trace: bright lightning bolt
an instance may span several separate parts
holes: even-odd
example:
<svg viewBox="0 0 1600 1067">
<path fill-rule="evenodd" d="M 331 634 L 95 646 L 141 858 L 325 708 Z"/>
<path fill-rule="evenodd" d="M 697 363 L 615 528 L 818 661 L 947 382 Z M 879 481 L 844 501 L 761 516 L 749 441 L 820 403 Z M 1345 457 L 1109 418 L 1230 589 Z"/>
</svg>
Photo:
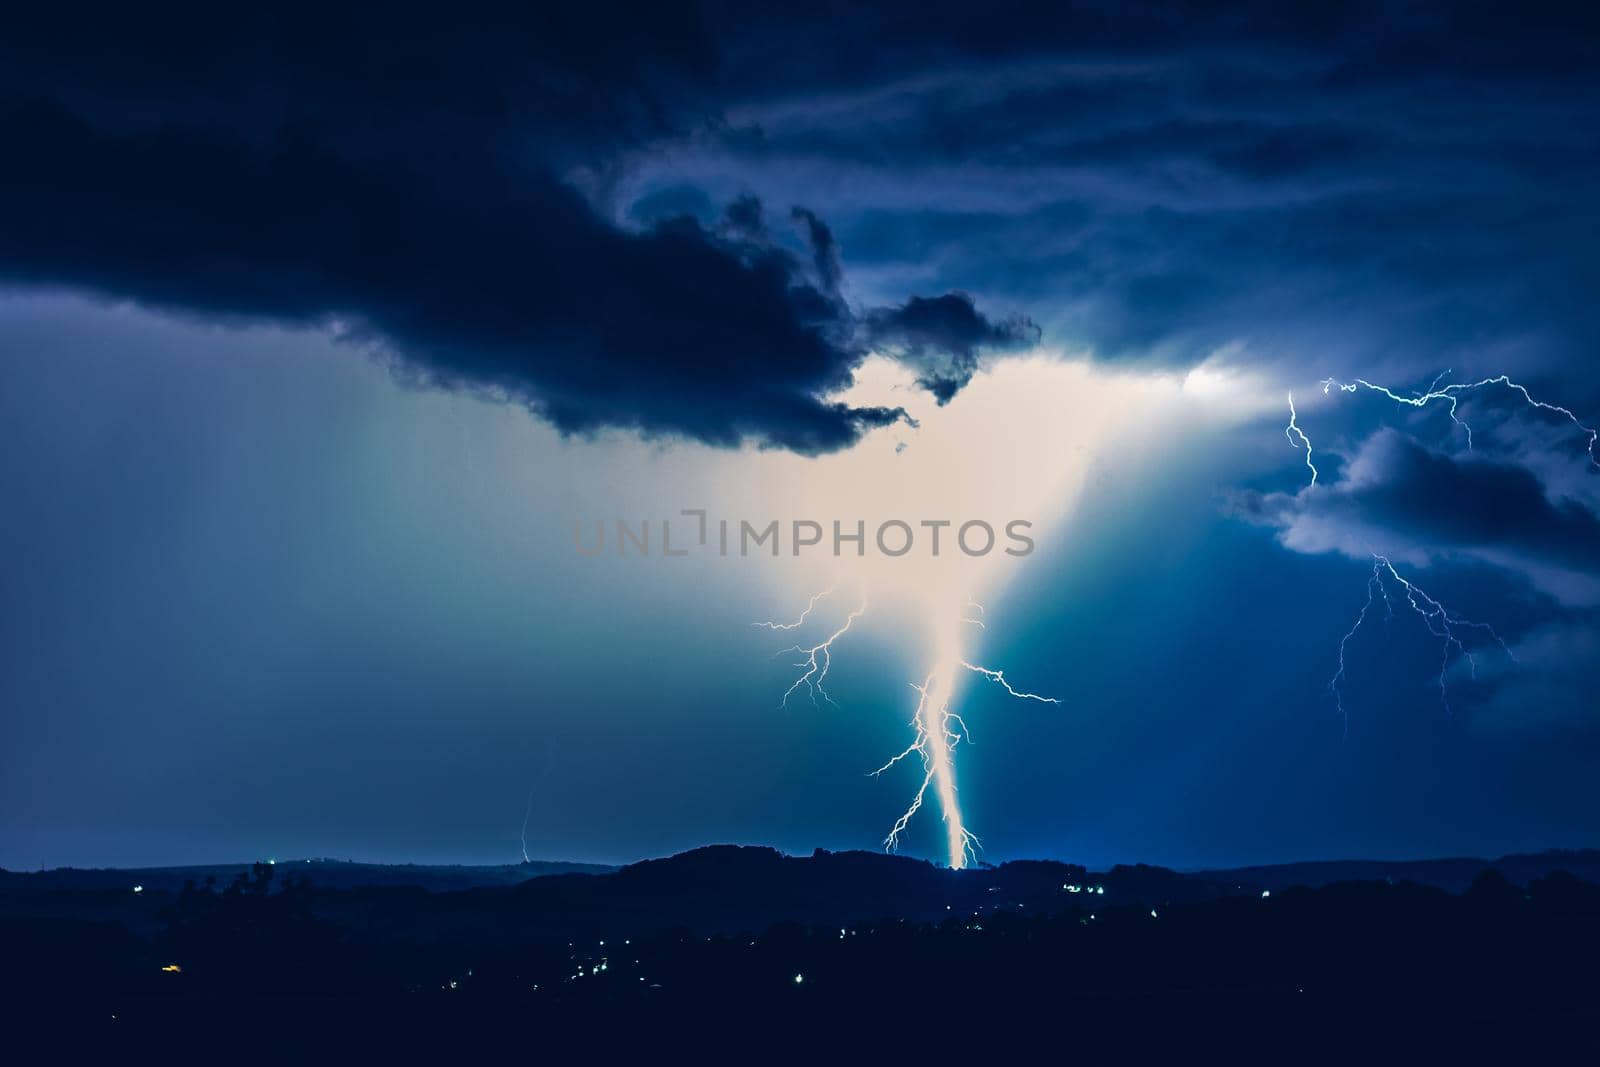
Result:
<svg viewBox="0 0 1600 1067">
<path fill-rule="evenodd" d="M 1434 401 L 1446 402 L 1451 420 L 1464 431 L 1468 449 L 1474 446 L 1471 426 L 1460 419 L 1458 409 L 1462 393 L 1493 385 L 1502 385 L 1520 394 L 1528 406 L 1562 416 L 1588 438 L 1586 448 L 1592 465 L 1600 469 L 1600 457 L 1596 450 L 1600 440 L 1600 429 L 1585 425 L 1570 409 L 1534 398 L 1526 387 L 1502 374 L 1470 383 L 1453 383 L 1440 388 L 1437 382 L 1450 372 L 1446 370 L 1436 377 L 1426 391 L 1409 396 L 1400 395 L 1391 389 L 1360 378 L 1348 383 L 1342 383 L 1331 377 L 1320 382 L 1325 396 L 1335 389 L 1349 394 L 1364 389 L 1375 392 L 1394 402 L 1419 409 Z M 1284 432 L 1291 444 L 1305 450 L 1307 467 L 1311 472 L 1311 487 L 1317 484 L 1318 472 L 1314 464 L 1312 444 L 1297 422 L 1297 413 L 1291 391 L 1288 395 L 1290 418 Z"/>
<path fill-rule="evenodd" d="M 898 846 L 901 835 L 921 808 L 930 786 L 934 789 L 942 807 L 946 833 L 949 866 L 954 869 L 966 867 L 980 842 L 965 826 L 957 795 L 953 751 L 965 734 L 964 724 L 949 707 L 954 681 L 954 663 L 942 658 L 920 685 L 911 683 L 918 694 L 918 703 L 911 723 L 916 737 L 907 748 L 872 773 L 876 777 L 915 752 L 922 758 L 923 776 L 909 806 L 894 824 L 884 840 L 885 849 L 893 852 Z"/>
<path fill-rule="evenodd" d="M 1530 407 L 1562 416 L 1587 437 L 1586 450 L 1593 465 L 1600 468 L 1600 458 L 1595 451 L 1600 438 L 1600 431 L 1582 423 L 1570 409 L 1535 399 L 1526 387 L 1502 375 L 1467 383 L 1454 383 L 1439 388 L 1437 377 L 1427 391 L 1409 397 L 1400 395 L 1390 389 L 1359 378 L 1349 383 L 1341 383 L 1330 377 L 1321 383 L 1325 395 L 1336 388 L 1343 392 L 1354 393 L 1361 389 L 1376 392 L 1397 403 L 1420 409 L 1435 401 L 1445 401 L 1451 420 L 1464 431 L 1468 449 L 1473 448 L 1472 428 L 1458 417 L 1458 406 L 1462 393 L 1493 385 L 1502 385 L 1520 394 Z M 1294 422 L 1291 397 L 1291 427 Z M 1307 444 L 1309 466 L 1309 441 Z"/>
<path fill-rule="evenodd" d="M 1289 440 L 1291 444 L 1298 448 L 1303 447 L 1305 452 L 1305 464 L 1311 472 L 1311 485 L 1315 486 L 1318 476 L 1318 472 L 1313 462 L 1311 442 L 1297 424 L 1297 415 L 1292 392 L 1287 393 L 1290 416 L 1289 421 L 1285 429 L 1285 435 Z"/>
<path fill-rule="evenodd" d="M 908 808 L 893 825 L 883 844 L 890 852 L 898 847 L 899 839 L 921 807 L 931 786 L 939 798 L 945 822 L 949 866 L 958 869 L 968 865 L 981 842 L 966 828 L 959 803 L 955 781 L 954 749 L 964 739 L 970 740 L 963 718 L 952 708 L 957 667 L 983 675 L 1001 686 L 1014 698 L 1058 705 L 1057 699 L 1015 689 L 1005 678 L 1003 671 L 972 664 L 955 651 L 953 638 L 941 655 L 940 660 L 921 685 L 911 683 L 919 698 L 911 723 L 915 733 L 914 742 L 872 774 L 879 775 L 915 752 L 922 758 L 923 777 Z M 969 600 L 969 605 L 982 613 L 983 607 Z M 970 616 L 960 620 L 971 623 Z"/>
<path fill-rule="evenodd" d="M 956 788 L 954 750 L 963 739 L 969 739 L 963 718 L 952 708 L 960 669 L 984 675 L 1018 699 L 1057 704 L 1057 699 L 1015 689 L 1005 678 L 1003 671 L 973 664 L 961 655 L 957 634 L 962 623 L 984 626 L 977 616 L 985 613 L 982 605 L 969 598 L 966 612 L 942 627 L 934 666 L 920 683 L 909 683 L 919 697 L 910 724 L 914 732 L 912 743 L 870 774 L 877 777 L 915 754 L 922 761 L 922 779 L 908 807 L 894 823 L 883 843 L 887 851 L 896 849 L 905 830 L 923 806 L 931 788 L 938 799 L 945 826 L 949 867 L 964 868 L 973 858 L 981 842 L 965 825 Z M 811 647 L 796 645 L 787 650 L 804 656 L 796 665 L 804 670 L 784 695 L 783 704 L 801 685 L 838 707 L 822 687 L 830 663 L 833 645 L 867 609 L 865 596 L 860 606 L 825 640 Z M 798 621 L 802 623 L 823 594 L 817 594 Z M 783 624 L 769 624 L 772 629 L 794 628 Z"/>
</svg>

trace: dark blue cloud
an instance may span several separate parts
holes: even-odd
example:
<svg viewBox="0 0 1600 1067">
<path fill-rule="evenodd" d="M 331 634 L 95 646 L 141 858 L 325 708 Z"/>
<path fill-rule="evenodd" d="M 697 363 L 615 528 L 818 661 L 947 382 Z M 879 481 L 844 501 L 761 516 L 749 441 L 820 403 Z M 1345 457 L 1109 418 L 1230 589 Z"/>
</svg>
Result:
<svg viewBox="0 0 1600 1067">
<path fill-rule="evenodd" d="M 798 258 L 767 232 L 755 198 L 738 199 L 717 228 L 686 214 L 639 206 L 644 228 L 621 226 L 598 209 L 604 192 L 578 187 L 624 147 L 649 146 L 678 132 L 684 115 L 716 104 L 708 94 L 716 50 L 693 7 L 615 12 L 591 5 L 489 6 L 439 26 L 432 13 L 378 8 L 347 17 L 292 6 L 258 18 L 123 18 L 77 25 L 62 16 L 34 15 L 0 46 L 0 131 L 12 161 L 0 178 L 0 280 L 14 285 L 65 286 L 219 320 L 261 320 L 327 328 L 372 344 L 412 379 L 485 392 L 523 403 L 568 433 L 618 427 L 730 446 L 748 441 L 810 454 L 848 446 L 867 429 L 903 418 L 901 410 L 833 402 L 865 354 L 851 309 L 839 295 L 842 265 L 830 231 L 817 215 L 795 209 L 811 255 Z"/>
<path fill-rule="evenodd" d="M 888 352 L 914 368 L 918 384 L 933 394 L 940 405 L 947 403 L 972 380 L 982 352 L 1017 350 L 1036 345 L 1040 339 L 1039 326 L 1020 314 L 1001 320 L 991 320 L 978 311 L 971 297 L 958 291 L 932 298 L 914 296 L 900 306 L 872 309 L 864 319 L 864 332 L 868 343 L 877 350 Z"/>
<path fill-rule="evenodd" d="M 960 290 L 1026 311 L 1056 344 L 1113 359 L 1193 363 L 1228 345 L 1242 358 L 1322 374 L 1383 366 L 1400 375 L 1537 366 L 1538 381 L 1577 378 L 1583 403 L 1600 402 L 1600 392 L 1582 371 L 1600 336 L 1600 315 L 1583 295 L 1600 282 L 1600 253 L 1586 237 L 1600 221 L 1592 190 L 1600 181 L 1600 78 L 1589 58 L 1600 31 L 1595 12 L 1566 5 L 1352 4 L 1312 11 L 1265 4 L 1061 4 L 1047 10 L 931 3 L 748 20 L 713 8 L 722 60 L 717 74 L 727 119 L 694 132 L 691 161 L 639 154 L 635 189 L 659 181 L 749 182 L 761 190 L 813 190 L 852 265 L 878 283 L 877 300 L 900 302 L 906 286 Z"/>
<path fill-rule="evenodd" d="M 508 173 L 487 160 L 354 160 L 318 143 L 292 139 L 260 151 L 167 129 L 119 136 L 48 107 L 19 107 L 0 114 L 0 137 L 26 148 L 0 197 L 0 269 L 11 282 L 70 284 L 175 310 L 310 324 L 342 322 L 347 331 L 381 341 L 427 381 L 497 391 L 527 403 L 567 432 L 621 425 L 731 445 L 747 438 L 811 453 L 850 444 L 864 427 L 892 421 L 896 412 L 831 404 L 821 397 L 848 384 L 856 357 L 842 321 L 786 256 L 775 248 L 725 241 L 683 217 L 635 234 L 602 222 L 574 190 L 538 172 Z"/>
<path fill-rule="evenodd" d="M 1556 598 L 1592 604 L 1600 584 L 1600 519 L 1591 502 L 1561 495 L 1540 481 L 1533 471 L 1518 462 L 1473 454 L 1453 455 L 1431 449 L 1409 435 L 1385 428 L 1362 442 L 1337 479 L 1293 493 L 1237 492 L 1228 497 L 1228 508 L 1238 517 L 1277 529 L 1284 544 L 1297 551 L 1312 553 L 1335 551 L 1358 559 L 1380 554 L 1427 564 L 1439 559 L 1470 558 L 1519 571 Z"/>
<path fill-rule="evenodd" d="M 1278 4 L 1080 3 L 1057 5 L 831 5 L 786 13 L 730 4 L 467 4 L 450 14 L 397 4 L 330 11 L 292 4 L 252 17 L 114 12 L 93 21 L 38 10 L 14 21 L 0 47 L 0 117 L 14 163 L 0 175 L 0 278 L 15 284 L 67 285 L 183 311 L 340 326 L 378 341 L 421 378 L 510 395 L 574 433 L 613 425 L 725 444 L 746 441 L 815 452 L 844 446 L 896 414 L 830 403 L 873 342 L 902 354 L 941 401 L 965 384 L 981 351 L 1010 349 L 1038 323 L 1054 344 L 1108 358 L 1191 364 L 1226 346 L 1244 358 L 1317 372 L 1499 370 L 1512 357 L 1551 379 L 1575 372 L 1600 340 L 1594 188 L 1600 180 L 1600 83 L 1589 60 L 1597 16 L 1558 5 L 1351 4 L 1311 11 Z M 894 323 L 917 308 L 959 308 L 960 294 L 1027 314 L 897 332 Z M 799 207 L 778 234 L 759 216 L 760 201 Z"/>
</svg>

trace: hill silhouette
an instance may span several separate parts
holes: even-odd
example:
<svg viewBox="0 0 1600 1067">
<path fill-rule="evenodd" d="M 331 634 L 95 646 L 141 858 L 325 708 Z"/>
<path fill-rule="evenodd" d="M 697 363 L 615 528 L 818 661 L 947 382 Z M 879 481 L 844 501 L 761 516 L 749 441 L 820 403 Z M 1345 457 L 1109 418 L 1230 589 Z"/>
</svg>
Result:
<svg viewBox="0 0 1600 1067">
<path fill-rule="evenodd" d="M 1200 1041 L 1237 1051 L 1244 1041 L 1298 1063 L 1333 1054 L 1432 1061 L 1445 1055 L 1511 1058 L 1600 1051 L 1600 971 L 1600 885 L 1556 866 L 1564 860 L 1587 872 L 1595 853 L 1545 854 L 1482 867 L 1459 891 L 1390 877 L 1275 889 L 1290 868 L 1187 874 L 1136 864 L 1098 872 L 1055 861 L 1020 861 L 956 872 L 906 857 L 857 852 L 789 856 L 768 847 L 715 846 L 607 871 L 552 873 L 505 885 L 433 890 L 419 886 L 318 884 L 316 864 L 259 864 L 229 880 L 192 881 L 178 890 L 10 879 L 0 885 L 0 1006 L 75 1035 L 172 1041 L 176 1035 L 227 1041 L 240 1032 L 267 1033 L 287 1051 L 343 1037 L 417 1052 L 416 1041 L 443 1040 L 439 1055 L 459 1055 L 464 1033 L 502 1050 L 520 1050 L 527 1033 L 624 1043 L 760 1041 L 777 1033 L 869 1041 L 893 1032 L 903 1043 L 931 1037 L 947 1052 L 976 1020 L 1003 1020 L 1008 1032 L 1053 1040 L 1090 1059 L 1191 1055 Z M 1426 861 L 1415 868 L 1440 879 L 1459 879 L 1467 861 Z M 1339 865 L 1303 865 L 1312 878 L 1338 872 Z"/>
<path fill-rule="evenodd" d="M 434 891 L 516 884 L 534 877 L 565 873 L 603 873 L 617 869 L 612 865 L 543 861 L 490 865 L 384 864 L 320 858 L 283 861 L 286 876 L 308 878 L 321 888 L 353 888 L 386 885 L 414 886 Z M 124 889 L 139 884 L 147 890 L 178 891 L 187 882 L 203 883 L 208 877 L 224 883 L 251 871 L 252 862 L 239 863 L 135 868 L 59 868 L 30 872 L 13 872 L 0 869 L 0 890 L 21 892 L 60 889 Z"/>
</svg>

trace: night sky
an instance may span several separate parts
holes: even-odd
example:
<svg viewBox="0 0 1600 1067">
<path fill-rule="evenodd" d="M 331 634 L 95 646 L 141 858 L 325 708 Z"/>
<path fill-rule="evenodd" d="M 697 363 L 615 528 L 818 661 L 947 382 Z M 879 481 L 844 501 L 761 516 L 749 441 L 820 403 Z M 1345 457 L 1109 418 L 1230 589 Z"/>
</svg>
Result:
<svg viewBox="0 0 1600 1067">
<path fill-rule="evenodd" d="M 621 862 L 715 842 L 877 849 L 921 780 L 917 759 L 868 775 L 904 747 L 952 588 L 982 603 L 982 626 L 960 624 L 962 655 L 1059 704 L 1014 700 L 978 673 L 961 672 L 960 804 L 989 861 L 1023 857 L 1197 866 L 1319 858 L 1489 854 L 1600 841 L 1600 452 L 1588 427 L 1600 425 L 1600 16 L 1562 4 L 947 4 L 936 1 L 755 14 L 748 4 L 278 5 L 275 13 L 34 10 L 8 17 L 0 48 L 0 866 L 128 865 L 312 856 L 388 861 L 504 862 L 532 858 Z M 687 507 L 734 520 L 1030 520 L 1037 550 L 1025 557 L 851 558 L 764 556 L 579 554 L 573 524 L 675 518 Z M 825 639 L 869 593 L 873 605 L 833 647 L 826 699 L 783 695 L 799 675 L 784 646 Z M 900 848 L 943 861 L 939 806 L 930 794 Z M 751 625 L 792 620 L 828 587 L 800 630 Z"/>
</svg>

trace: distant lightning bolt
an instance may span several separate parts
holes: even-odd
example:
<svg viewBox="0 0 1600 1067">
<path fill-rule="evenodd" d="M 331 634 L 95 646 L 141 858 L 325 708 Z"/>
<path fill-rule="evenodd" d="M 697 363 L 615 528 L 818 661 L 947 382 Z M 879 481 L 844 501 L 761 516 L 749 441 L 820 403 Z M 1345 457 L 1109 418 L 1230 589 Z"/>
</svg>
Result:
<svg viewBox="0 0 1600 1067">
<path fill-rule="evenodd" d="M 1338 669 L 1328 684 L 1334 697 L 1342 721 L 1344 734 L 1348 738 L 1349 724 L 1349 714 L 1343 703 L 1341 686 L 1346 673 L 1346 661 L 1345 656 L 1347 645 L 1361 627 L 1372 605 L 1375 591 L 1383 591 L 1387 603 L 1387 594 L 1382 584 L 1378 566 L 1375 561 L 1373 572 L 1367 583 L 1367 594 L 1366 599 L 1354 623 L 1341 639 L 1338 648 Z"/>
<path fill-rule="evenodd" d="M 533 806 L 534 790 L 530 789 L 527 800 L 524 817 L 521 827 L 520 835 L 522 859 L 525 864 L 530 862 L 527 846 L 527 831 Z"/>
<path fill-rule="evenodd" d="M 1392 604 L 1386 582 L 1392 581 L 1400 586 L 1407 604 L 1423 621 L 1429 632 L 1441 641 L 1441 659 L 1438 681 L 1441 701 L 1447 714 L 1452 713 L 1448 698 L 1447 674 L 1453 656 L 1465 657 L 1472 677 L 1476 678 L 1477 657 L 1457 632 L 1462 629 L 1472 629 L 1484 632 L 1514 662 L 1516 657 L 1508 645 L 1489 624 L 1478 622 L 1456 615 L 1414 583 L 1401 575 L 1386 556 L 1374 554 L 1372 571 L 1368 581 L 1366 599 L 1354 623 L 1341 640 L 1338 652 L 1338 668 L 1329 683 L 1348 734 L 1348 716 L 1342 700 L 1342 686 L 1346 672 L 1345 654 L 1348 643 L 1362 627 L 1377 595 L 1381 595 L 1392 617 Z"/>
<path fill-rule="evenodd" d="M 807 688 L 814 704 L 819 695 L 830 704 L 837 705 L 827 693 L 823 685 L 830 667 L 833 642 L 850 630 L 851 626 L 867 610 L 867 602 L 864 594 L 860 606 L 849 614 L 843 624 L 823 641 L 815 645 L 807 647 L 796 645 L 782 651 L 800 653 L 804 658 L 796 663 L 796 667 L 804 668 L 803 672 L 783 695 L 780 705 L 786 708 L 790 696 L 803 686 Z M 812 597 L 812 606 L 827 593 L 822 593 Z M 773 625 L 773 629 L 789 629 L 794 628 L 786 625 Z M 811 610 L 809 606 L 798 621 L 802 622 Z"/>
<path fill-rule="evenodd" d="M 1313 462 L 1312 446 L 1310 441 L 1297 424 L 1297 415 L 1292 392 L 1287 393 L 1290 416 L 1289 421 L 1285 429 L 1285 435 L 1293 446 L 1304 448 L 1306 465 L 1311 472 L 1311 485 L 1315 486 L 1318 476 L 1318 472 Z"/>
<path fill-rule="evenodd" d="M 531 862 L 528 850 L 528 831 L 534 806 L 535 795 L 540 783 L 548 776 L 552 763 L 552 756 L 550 750 L 546 749 L 542 765 L 535 782 L 529 789 L 519 833 L 522 859 L 524 863 Z"/>
<path fill-rule="evenodd" d="M 1489 624 L 1473 621 L 1454 615 L 1435 599 L 1398 573 L 1388 559 L 1380 556 L 1376 560 L 1394 581 L 1403 586 L 1408 604 L 1424 621 L 1431 633 L 1440 638 L 1443 646 L 1439 683 L 1442 701 L 1448 713 L 1449 708 L 1445 674 L 1449 665 L 1452 649 L 1467 659 L 1471 676 L 1476 679 L 1476 659 L 1472 652 L 1456 634 L 1455 628 L 1470 628 L 1485 632 L 1513 662 L 1516 658 L 1508 645 Z"/>
<path fill-rule="evenodd" d="M 915 754 L 921 759 L 923 775 L 908 807 L 894 823 L 883 843 L 887 851 L 896 849 L 905 830 L 923 806 L 930 788 L 937 794 L 945 823 L 949 866 L 958 869 L 966 866 L 974 857 L 981 842 L 965 825 L 955 785 L 954 749 L 964 739 L 970 740 L 964 720 L 952 707 L 958 671 L 963 669 L 984 675 L 1018 699 L 1057 704 L 1057 699 L 1015 689 L 1005 678 L 1003 671 L 973 664 L 961 656 L 956 635 L 960 623 L 984 625 L 976 616 L 985 613 L 982 605 L 969 598 L 966 612 L 941 631 L 935 664 L 921 683 L 909 683 L 919 697 L 910 724 L 915 734 L 911 743 L 870 774 L 877 777 Z M 784 694 L 783 703 L 803 685 L 832 704 L 837 705 L 822 687 L 830 663 L 833 645 L 867 609 L 865 596 L 860 606 L 825 640 L 811 647 L 797 645 L 783 651 L 800 653 L 804 658 L 795 665 L 804 671 Z M 817 594 L 795 625 L 767 624 L 771 629 L 792 629 L 804 621 L 823 594 Z"/>
</svg>

